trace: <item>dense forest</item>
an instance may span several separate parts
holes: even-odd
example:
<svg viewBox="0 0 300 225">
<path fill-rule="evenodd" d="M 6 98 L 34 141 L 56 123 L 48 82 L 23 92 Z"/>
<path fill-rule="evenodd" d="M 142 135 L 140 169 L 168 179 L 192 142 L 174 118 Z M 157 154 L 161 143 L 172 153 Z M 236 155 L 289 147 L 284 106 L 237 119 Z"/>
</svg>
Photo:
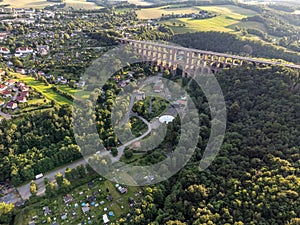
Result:
<svg viewBox="0 0 300 225">
<path fill-rule="evenodd" d="M 246 66 L 238 68 L 225 69 L 216 76 L 223 90 L 226 102 L 228 114 L 227 130 L 224 142 L 218 156 L 207 170 L 199 172 L 197 162 L 201 157 L 209 131 L 202 132 L 198 145 L 198 149 L 192 161 L 181 171 L 171 179 L 155 186 L 145 188 L 145 197 L 140 206 L 133 210 L 130 218 L 123 218 L 121 224 L 176 224 L 180 225 L 191 224 L 233 224 L 237 225 L 248 224 L 299 224 L 300 218 L 299 202 L 300 172 L 299 164 L 300 160 L 299 149 L 300 142 L 299 133 L 300 129 L 299 125 L 300 95 L 291 93 L 291 87 L 295 85 L 295 77 L 299 77 L 299 72 L 279 67 L 260 68 L 251 66 Z M 199 88 L 192 84 L 193 93 L 202 104 L 205 111 L 205 99 Z"/>
<path fill-rule="evenodd" d="M 231 34 L 227 33 L 215 32 L 199 32 L 195 33 L 178 34 L 173 37 L 172 41 L 185 47 L 190 47 L 197 48 L 203 50 L 207 50 L 219 52 L 229 53 L 243 55 L 248 55 L 256 57 L 273 58 L 282 59 L 287 61 L 296 63 L 300 63 L 300 55 L 297 53 L 289 52 L 281 48 L 277 48 L 270 44 L 265 44 L 260 41 L 246 40 L 241 40 L 238 36 Z"/>
<path fill-rule="evenodd" d="M 71 107 L 67 106 L 61 106 L 39 112 L 35 112 L 28 114 L 21 118 L 16 119 L 16 121 L 2 121 L 0 129 L 0 137 L 1 141 L 0 150 L 0 156 L 2 160 L 0 166 L 0 180 L 4 180 L 11 178 L 13 183 L 17 185 L 25 181 L 33 179 L 35 175 L 42 172 L 46 172 L 56 167 L 72 161 L 81 157 L 79 146 L 74 145 L 74 140 L 72 126 L 72 114 Z"/>
</svg>

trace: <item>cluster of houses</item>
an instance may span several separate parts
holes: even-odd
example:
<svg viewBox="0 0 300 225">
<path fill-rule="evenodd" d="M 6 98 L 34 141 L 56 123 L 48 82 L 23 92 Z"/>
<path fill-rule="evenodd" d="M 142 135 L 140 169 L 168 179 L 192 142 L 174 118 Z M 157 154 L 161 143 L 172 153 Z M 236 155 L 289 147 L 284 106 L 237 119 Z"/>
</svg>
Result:
<svg viewBox="0 0 300 225">
<path fill-rule="evenodd" d="M 205 19 L 212 18 L 216 16 L 216 14 L 211 13 L 205 10 L 201 10 L 197 13 L 193 13 L 181 14 L 171 14 L 163 15 L 161 18 L 161 20 L 164 20 L 176 18 L 186 18 L 201 19 Z"/>
<path fill-rule="evenodd" d="M 50 49 L 48 45 L 37 45 L 35 50 L 31 47 L 30 46 L 20 47 L 16 48 L 15 51 L 14 56 L 18 57 L 21 57 L 26 56 L 29 54 L 34 54 L 39 53 L 37 54 L 43 55 L 43 56 L 48 54 Z M 5 47 L 0 47 L 0 54 L 1 54 L 5 57 L 3 58 L 8 58 L 13 56 L 11 53 L 10 49 L 9 49 Z"/>
<path fill-rule="evenodd" d="M 18 107 L 18 103 L 23 103 L 27 102 L 27 97 L 29 96 L 29 92 L 30 88 L 23 82 L 17 82 L 14 80 L 8 80 L 8 81 L 1 84 L 0 85 L 0 95 L 2 99 L 6 99 L 9 98 L 9 100 L 7 101 L 0 100 L 0 107 L 5 107 L 5 108 L 14 110 Z"/>
</svg>

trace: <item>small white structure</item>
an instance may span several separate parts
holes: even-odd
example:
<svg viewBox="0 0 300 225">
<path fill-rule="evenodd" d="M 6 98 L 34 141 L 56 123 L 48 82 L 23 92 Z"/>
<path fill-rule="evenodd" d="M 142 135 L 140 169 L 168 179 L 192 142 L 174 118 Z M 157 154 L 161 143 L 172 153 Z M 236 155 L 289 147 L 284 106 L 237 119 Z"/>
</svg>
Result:
<svg viewBox="0 0 300 225">
<path fill-rule="evenodd" d="M 107 224 L 110 220 L 108 218 L 107 214 L 104 214 L 103 216 L 103 220 L 104 224 Z"/>
<path fill-rule="evenodd" d="M 165 116 L 161 116 L 159 119 L 160 123 L 164 123 L 168 124 L 168 123 L 173 121 L 175 117 L 170 115 L 163 115 Z"/>
</svg>

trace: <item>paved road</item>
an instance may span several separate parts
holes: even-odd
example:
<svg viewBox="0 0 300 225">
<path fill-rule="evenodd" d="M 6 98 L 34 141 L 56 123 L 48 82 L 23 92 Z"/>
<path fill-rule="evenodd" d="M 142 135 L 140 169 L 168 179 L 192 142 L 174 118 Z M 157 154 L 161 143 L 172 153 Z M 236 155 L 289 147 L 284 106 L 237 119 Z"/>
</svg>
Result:
<svg viewBox="0 0 300 225">
<path fill-rule="evenodd" d="M 112 157 L 111 155 L 111 159 L 113 163 L 119 161 L 124 152 L 124 149 L 127 147 L 140 140 L 147 136 L 152 130 L 152 124 L 148 122 L 148 121 L 143 118 L 139 116 L 137 117 L 142 120 L 148 127 L 147 131 L 142 135 L 128 142 L 117 148 L 118 152 L 118 155 L 116 157 Z"/>
<path fill-rule="evenodd" d="M 55 180 L 55 178 L 56 174 L 60 173 L 64 175 L 66 168 L 70 168 L 72 169 L 80 165 L 86 165 L 87 163 L 86 159 L 82 159 L 77 161 L 59 168 L 48 173 L 44 174 L 44 177 L 38 180 L 33 181 L 38 185 L 38 191 L 37 195 L 43 195 L 45 191 L 44 178 L 49 178 L 47 179 L 51 182 Z M 119 154 L 115 157 L 112 156 L 109 151 L 107 151 L 100 153 L 100 156 L 104 156 L 108 155 L 110 156 L 113 163 L 119 161 L 121 157 L 123 154 L 125 148 L 133 143 L 142 139 L 150 133 L 152 129 L 151 123 L 148 122 L 148 121 L 141 117 L 138 117 L 148 126 L 148 130 L 142 135 L 128 142 L 117 148 Z M 18 187 L 17 188 L 17 189 L 23 200 L 27 199 L 31 196 L 30 189 L 30 182 Z"/>
<path fill-rule="evenodd" d="M 48 178 L 49 181 L 51 181 L 55 180 L 55 175 L 60 172 L 63 175 L 67 167 L 68 168 L 74 168 L 80 165 L 84 165 L 88 163 L 84 160 L 86 159 L 82 159 L 64 166 L 60 168 L 45 174 L 44 177 L 38 180 L 35 180 L 35 182 L 38 186 L 38 191 L 37 195 L 41 195 L 45 192 L 44 179 L 44 178 Z M 17 188 L 17 189 L 19 193 L 24 200 L 29 198 L 31 194 L 30 191 L 30 182 L 18 187 Z"/>
<path fill-rule="evenodd" d="M 1 116 L 6 119 L 11 119 L 11 115 L 9 114 L 3 113 L 0 109 L 0 116 Z M 1 118 L 0 120 L 1 122 Z"/>
</svg>

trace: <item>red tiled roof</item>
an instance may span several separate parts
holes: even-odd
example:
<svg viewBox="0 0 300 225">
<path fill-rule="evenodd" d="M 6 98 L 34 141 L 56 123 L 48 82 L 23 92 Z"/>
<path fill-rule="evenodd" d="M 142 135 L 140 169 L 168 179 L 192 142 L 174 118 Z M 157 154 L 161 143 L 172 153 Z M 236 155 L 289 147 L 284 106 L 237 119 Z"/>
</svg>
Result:
<svg viewBox="0 0 300 225">
<path fill-rule="evenodd" d="M 25 86 L 25 83 L 23 82 L 17 82 L 17 86 L 20 87 L 21 86 Z"/>
<path fill-rule="evenodd" d="M 23 91 L 20 93 L 20 97 L 24 97 L 22 98 L 27 97 L 25 96 L 29 93 L 27 91 Z"/>
<path fill-rule="evenodd" d="M 6 90 L 1 93 L 4 95 L 6 95 L 11 94 L 11 90 Z"/>
<path fill-rule="evenodd" d="M 9 102 L 8 104 L 7 102 L 7 107 L 11 107 L 10 108 L 14 106 L 14 105 L 18 103 L 13 102 Z"/>
<path fill-rule="evenodd" d="M 16 99 L 18 102 L 26 100 L 26 97 L 24 96 L 18 96 Z"/>
<path fill-rule="evenodd" d="M 4 47 L 1 47 L 1 50 L 4 51 L 9 51 L 9 49 Z"/>
<path fill-rule="evenodd" d="M 30 47 L 18 47 L 20 48 L 16 48 L 16 52 L 21 51 L 29 51 L 27 50 L 31 51 L 34 50 Z"/>
</svg>

